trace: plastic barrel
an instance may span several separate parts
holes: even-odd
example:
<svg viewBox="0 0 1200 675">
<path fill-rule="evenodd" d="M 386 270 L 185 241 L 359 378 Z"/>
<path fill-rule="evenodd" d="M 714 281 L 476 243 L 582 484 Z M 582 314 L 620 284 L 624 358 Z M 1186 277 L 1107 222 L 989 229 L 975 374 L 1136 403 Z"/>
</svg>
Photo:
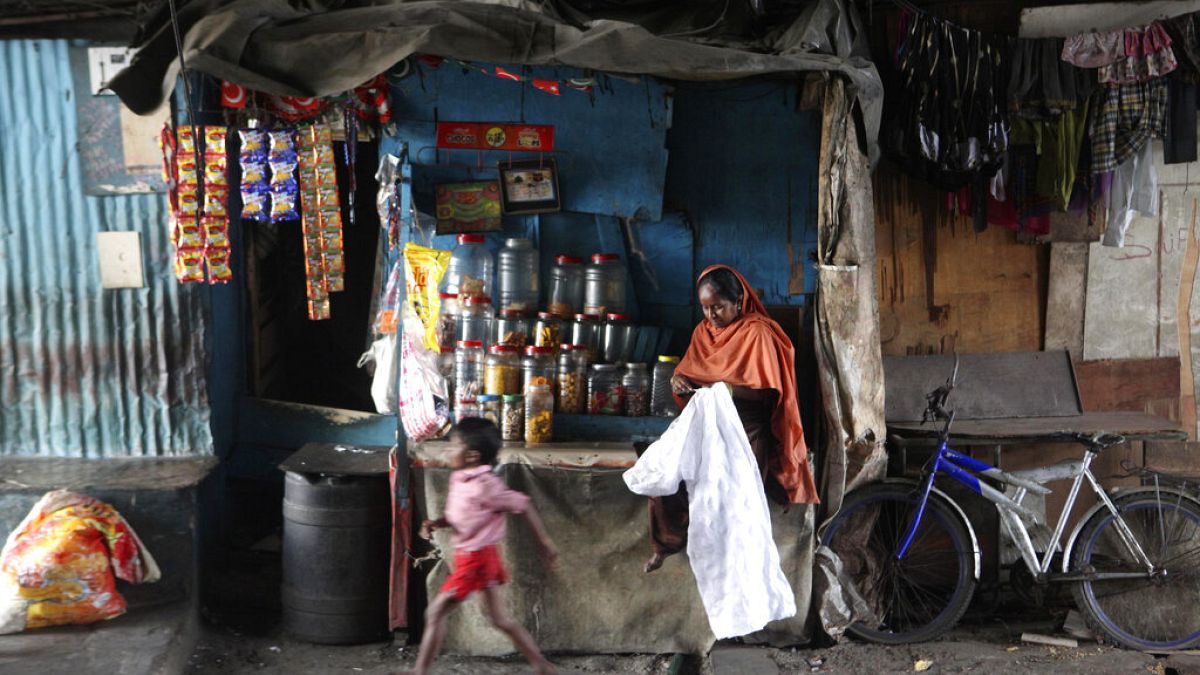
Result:
<svg viewBox="0 0 1200 675">
<path fill-rule="evenodd" d="M 284 627 L 292 635 L 302 640 L 323 644 L 352 644 L 382 640 L 388 637 L 388 591 L 390 544 L 390 501 L 387 479 L 381 476 L 333 476 L 287 472 L 285 478 L 282 597 Z"/>
</svg>

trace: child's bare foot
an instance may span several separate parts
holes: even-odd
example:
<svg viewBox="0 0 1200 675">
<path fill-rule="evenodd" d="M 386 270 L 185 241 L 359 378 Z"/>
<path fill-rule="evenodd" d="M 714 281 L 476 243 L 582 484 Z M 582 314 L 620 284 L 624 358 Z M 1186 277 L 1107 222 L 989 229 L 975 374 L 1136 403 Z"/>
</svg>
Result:
<svg viewBox="0 0 1200 675">
<path fill-rule="evenodd" d="M 665 560 L 665 556 L 663 554 L 656 552 L 648 559 L 644 566 L 644 573 L 650 573 L 660 568 Z"/>
</svg>

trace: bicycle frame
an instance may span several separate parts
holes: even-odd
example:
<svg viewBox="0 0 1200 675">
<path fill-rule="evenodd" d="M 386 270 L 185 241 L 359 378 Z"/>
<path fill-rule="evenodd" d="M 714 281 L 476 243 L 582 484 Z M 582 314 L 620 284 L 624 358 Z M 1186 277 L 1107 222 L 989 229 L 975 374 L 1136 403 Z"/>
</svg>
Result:
<svg viewBox="0 0 1200 675">
<path fill-rule="evenodd" d="M 937 475 L 947 475 L 996 505 L 1002 520 L 1019 550 L 1023 560 L 1036 578 L 1043 579 L 1049 572 L 1054 554 L 1058 549 L 1073 507 L 1085 480 L 1113 516 L 1120 538 L 1138 562 L 1146 568 L 1145 572 L 1127 572 L 1089 573 L 1087 579 L 1142 578 L 1155 572 L 1155 568 L 1108 495 L 1089 468 L 1096 454 L 1089 448 L 1083 458 L 1047 467 L 1009 473 L 951 449 L 943 431 L 936 450 L 926 468 L 916 512 L 895 555 L 897 560 L 903 559 L 911 546 L 921 522 Z M 1026 493 L 1048 494 L 1053 492 L 1040 483 L 1069 478 L 1073 480 L 1066 502 L 1044 554 L 1040 561 L 1022 516 L 1032 521 L 1038 516 L 1019 503 Z M 1017 488 L 1013 498 L 981 481 L 979 476 L 998 481 Z M 1060 580 L 1074 579 L 1065 575 Z"/>
</svg>

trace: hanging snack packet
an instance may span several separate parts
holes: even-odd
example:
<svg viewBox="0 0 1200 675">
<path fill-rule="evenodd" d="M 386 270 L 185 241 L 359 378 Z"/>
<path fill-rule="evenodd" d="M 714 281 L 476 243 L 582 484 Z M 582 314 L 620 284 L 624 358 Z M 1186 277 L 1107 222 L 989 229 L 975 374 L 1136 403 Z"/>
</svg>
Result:
<svg viewBox="0 0 1200 675">
<path fill-rule="evenodd" d="M 204 131 L 205 139 L 205 145 L 204 150 L 206 155 L 218 155 L 224 157 L 226 153 L 225 141 L 226 143 L 227 128 L 220 126 L 206 126 Z"/>
<path fill-rule="evenodd" d="M 266 161 L 267 155 L 267 134 L 265 130 L 257 129 L 244 129 L 239 130 L 240 144 L 240 159 L 244 162 L 261 162 Z"/>
<path fill-rule="evenodd" d="M 206 184 L 204 196 L 204 215 L 209 216 L 219 216 L 223 217 L 227 216 L 228 187 Z"/>
<path fill-rule="evenodd" d="M 195 249 L 179 249 L 176 254 L 176 277 L 180 282 L 189 283 L 204 282 L 204 249 Z"/>
<path fill-rule="evenodd" d="M 269 162 L 270 168 L 271 222 L 280 222 L 299 219 L 299 214 L 296 208 L 298 193 L 298 186 L 295 176 L 297 158 L 293 138 L 295 133 L 290 129 L 274 130 L 269 132 L 270 144 Z"/>
<path fill-rule="evenodd" d="M 177 249 L 202 249 L 204 246 L 204 237 L 199 225 L 195 216 L 180 216 L 177 221 L 176 230 L 176 240 L 175 244 Z"/>
<path fill-rule="evenodd" d="M 267 132 L 260 129 L 241 129 L 239 133 L 241 144 L 239 156 L 241 171 L 241 181 L 240 190 L 242 202 L 242 220 L 268 222 L 270 218 L 268 199 L 269 190 L 268 173 Z"/>
<path fill-rule="evenodd" d="M 230 258 L 230 249 L 226 248 L 208 247 L 205 252 L 208 268 L 208 278 L 210 284 L 221 283 L 226 283 L 232 280 L 232 271 L 229 264 Z"/>
<path fill-rule="evenodd" d="M 439 349 L 436 331 L 438 314 L 440 307 L 438 287 L 449 263 L 451 252 L 424 247 L 413 243 L 407 243 L 404 248 L 405 278 L 408 303 L 425 328 L 424 344 L 431 350 Z"/>
<path fill-rule="evenodd" d="M 226 219 L 218 217 L 205 216 L 201 221 L 204 232 L 204 241 L 207 247 L 224 248 L 230 248 L 230 241 L 228 235 L 228 225 Z"/>
</svg>

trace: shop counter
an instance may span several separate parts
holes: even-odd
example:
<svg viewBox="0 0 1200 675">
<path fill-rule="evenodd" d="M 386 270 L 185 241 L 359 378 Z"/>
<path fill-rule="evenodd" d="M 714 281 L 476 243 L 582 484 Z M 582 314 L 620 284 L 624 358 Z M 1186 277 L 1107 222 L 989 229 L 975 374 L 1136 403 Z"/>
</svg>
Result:
<svg viewBox="0 0 1200 675">
<path fill-rule="evenodd" d="M 641 568 L 651 553 L 646 498 L 629 492 L 621 476 L 638 458 L 632 441 L 592 441 L 531 445 L 507 444 L 500 454 L 497 470 L 510 487 L 528 494 L 560 551 L 560 568 L 547 573 L 538 557 L 532 533 L 520 517 L 511 517 L 500 551 L 513 582 L 504 586 L 503 595 L 511 611 L 531 632 L 540 647 L 548 652 L 624 653 L 705 653 L 714 642 L 686 554 L 671 556 L 659 570 L 646 575 Z M 772 507 L 773 528 L 784 570 L 796 593 L 798 618 L 774 623 L 755 637 L 776 644 L 796 644 L 808 640 L 808 612 L 811 586 L 813 507 Z M 444 508 L 449 471 L 446 461 L 447 442 L 435 441 L 408 444 L 414 487 L 414 533 L 422 519 L 440 517 Z M 513 653 L 512 644 L 488 623 L 477 601 L 469 601 L 450 618 L 444 647 L 449 654 L 497 655 Z M 427 574 L 425 586 L 432 599 L 448 573 L 448 557 L 452 556 L 448 530 L 436 532 L 433 544 L 417 540 L 411 553 L 420 571 Z"/>
</svg>

